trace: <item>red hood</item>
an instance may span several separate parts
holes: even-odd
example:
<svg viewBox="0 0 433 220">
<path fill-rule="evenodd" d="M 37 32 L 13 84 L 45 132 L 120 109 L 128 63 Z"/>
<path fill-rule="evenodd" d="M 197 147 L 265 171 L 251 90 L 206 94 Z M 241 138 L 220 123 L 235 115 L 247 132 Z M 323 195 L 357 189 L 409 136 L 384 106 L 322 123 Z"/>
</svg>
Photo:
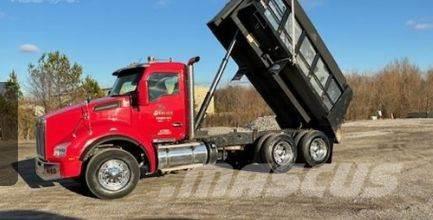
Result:
<svg viewBox="0 0 433 220">
<path fill-rule="evenodd" d="M 84 102 L 66 107 L 52 112 L 45 115 L 45 118 L 48 120 L 50 118 L 56 117 L 73 112 L 78 111 L 82 112 L 80 111 L 87 109 L 92 109 L 96 106 L 113 103 L 114 102 L 121 102 L 125 101 L 123 97 L 105 97 L 101 98 L 90 101 L 90 103 Z"/>
<path fill-rule="evenodd" d="M 46 139 L 47 155 L 50 155 L 49 151 L 51 151 L 53 147 L 62 143 L 70 142 L 77 137 L 90 135 L 92 132 L 92 125 L 103 118 L 99 115 L 102 113 L 110 115 L 110 110 L 113 111 L 118 108 L 123 107 L 129 107 L 129 97 L 105 97 L 99 99 L 93 100 L 89 103 L 85 102 L 58 110 L 45 115 L 46 127 Z"/>
</svg>

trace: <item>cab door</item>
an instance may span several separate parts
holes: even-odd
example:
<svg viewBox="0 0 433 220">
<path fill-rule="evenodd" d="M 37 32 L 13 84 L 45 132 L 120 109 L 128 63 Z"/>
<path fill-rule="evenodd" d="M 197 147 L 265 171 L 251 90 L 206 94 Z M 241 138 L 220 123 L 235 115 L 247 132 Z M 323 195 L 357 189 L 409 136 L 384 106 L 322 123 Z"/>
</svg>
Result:
<svg viewBox="0 0 433 220">
<path fill-rule="evenodd" d="M 145 77 L 147 100 L 148 98 L 147 105 L 143 110 L 145 111 L 145 122 L 151 137 L 154 143 L 169 142 L 175 142 L 185 139 L 187 130 L 186 117 L 185 90 L 183 70 L 181 70 L 153 67 L 155 68 L 149 68 Z"/>
</svg>

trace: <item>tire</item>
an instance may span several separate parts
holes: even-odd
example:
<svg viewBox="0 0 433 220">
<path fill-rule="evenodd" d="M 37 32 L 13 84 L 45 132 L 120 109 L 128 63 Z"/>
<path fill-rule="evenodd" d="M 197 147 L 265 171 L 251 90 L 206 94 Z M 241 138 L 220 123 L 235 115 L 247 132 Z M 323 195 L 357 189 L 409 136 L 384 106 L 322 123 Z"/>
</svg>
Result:
<svg viewBox="0 0 433 220">
<path fill-rule="evenodd" d="M 298 152 L 302 152 L 302 148 L 301 144 L 302 138 L 311 130 L 298 130 L 294 136 L 294 141 L 295 145 L 297 148 Z M 297 159 L 297 163 L 305 163 L 305 157 L 304 159 L 303 154 L 299 154 Z"/>
<path fill-rule="evenodd" d="M 263 147 L 264 142 L 270 137 L 276 134 L 271 132 L 266 134 L 265 134 L 261 136 L 258 140 L 255 145 L 255 149 L 253 157 L 254 158 L 253 161 L 259 163 L 263 163 L 264 161 L 262 159 L 261 150 Z"/>
<path fill-rule="evenodd" d="M 304 158 L 308 166 L 313 167 L 320 165 L 328 161 L 331 154 L 331 149 L 329 140 L 327 136 L 323 132 L 315 130 L 312 130 L 305 134 L 300 143 L 301 154 Z M 316 154 L 312 155 L 313 151 L 317 152 Z M 317 149 L 312 149 L 313 146 Z"/>
<path fill-rule="evenodd" d="M 302 138 L 309 132 L 311 131 L 309 130 L 300 130 L 295 134 L 294 138 L 294 142 L 295 144 L 298 148 L 299 149 L 301 142 Z"/>
<path fill-rule="evenodd" d="M 286 134 L 282 133 L 278 133 L 271 136 L 267 138 L 267 140 L 263 143 L 262 150 L 262 158 L 263 162 L 267 164 L 271 171 L 275 173 L 285 173 L 289 171 L 295 164 L 297 156 L 297 149 L 294 143 L 293 138 Z"/>
<path fill-rule="evenodd" d="M 139 164 L 133 155 L 123 150 L 114 148 L 104 150 L 98 153 L 91 158 L 88 163 L 85 172 L 85 181 L 90 192 L 97 197 L 105 200 L 122 198 L 132 192 L 135 188 L 139 180 L 140 176 Z M 110 168 L 115 170 L 112 172 L 124 171 L 123 176 L 119 176 L 118 172 L 112 176 L 111 177 Z M 111 182 L 114 178 L 116 182 Z"/>
</svg>

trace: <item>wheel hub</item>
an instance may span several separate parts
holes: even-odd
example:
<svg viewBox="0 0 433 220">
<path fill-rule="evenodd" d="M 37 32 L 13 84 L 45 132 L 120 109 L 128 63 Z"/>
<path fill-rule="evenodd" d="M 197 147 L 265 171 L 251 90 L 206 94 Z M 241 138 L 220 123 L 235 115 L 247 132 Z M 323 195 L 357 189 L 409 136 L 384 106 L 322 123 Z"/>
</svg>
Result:
<svg viewBox="0 0 433 220">
<path fill-rule="evenodd" d="M 294 157 L 291 145 L 289 143 L 285 142 L 280 142 L 274 147 L 273 152 L 274 161 L 278 164 L 278 165 L 283 166 L 288 164 L 291 163 Z"/>
<path fill-rule="evenodd" d="M 109 160 L 102 164 L 98 172 L 98 180 L 101 186 L 106 189 L 112 191 L 117 191 L 125 187 L 128 183 L 131 177 L 131 173 L 129 168 L 127 164 L 123 161 L 115 159 L 111 160 Z"/>
<path fill-rule="evenodd" d="M 310 154 L 313 160 L 318 162 L 323 160 L 325 159 L 328 152 L 328 150 L 326 142 L 321 138 L 316 138 L 311 142 L 310 149 Z"/>
</svg>

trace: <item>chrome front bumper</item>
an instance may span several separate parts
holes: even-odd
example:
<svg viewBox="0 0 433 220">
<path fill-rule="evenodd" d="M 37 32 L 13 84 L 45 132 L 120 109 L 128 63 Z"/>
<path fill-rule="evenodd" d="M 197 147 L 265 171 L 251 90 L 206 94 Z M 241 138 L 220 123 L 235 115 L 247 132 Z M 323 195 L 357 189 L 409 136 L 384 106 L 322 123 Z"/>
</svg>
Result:
<svg viewBox="0 0 433 220">
<path fill-rule="evenodd" d="M 57 163 L 50 163 L 40 160 L 42 159 L 36 158 L 35 161 L 35 170 L 37 175 L 42 179 L 46 181 L 52 180 L 56 180 L 61 179 L 60 170 L 60 165 Z"/>
</svg>

